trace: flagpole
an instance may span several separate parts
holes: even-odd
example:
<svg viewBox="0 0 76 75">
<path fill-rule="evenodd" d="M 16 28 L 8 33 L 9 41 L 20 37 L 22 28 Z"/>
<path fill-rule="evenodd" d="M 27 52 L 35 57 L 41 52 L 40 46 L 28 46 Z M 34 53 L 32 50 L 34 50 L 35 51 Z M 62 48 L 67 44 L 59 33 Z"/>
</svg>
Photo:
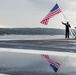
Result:
<svg viewBox="0 0 76 75">
<path fill-rule="evenodd" d="M 74 32 L 75 31 L 70 29 L 70 33 L 73 39 L 74 35 L 76 38 L 76 33 Z M 67 23 L 66 17 L 62 11 L 62 13 L 64 18 Z M 74 26 L 75 24 L 72 22 L 71 22 L 72 21 L 67 18 Z M 72 27 L 73 27 L 73 26 L 72 25 Z"/>
<path fill-rule="evenodd" d="M 62 14 L 64 18 L 65 22 L 67 22 L 67 19 L 64 13 L 63 12 L 62 10 Z M 56 0 L 56 3 L 58 3 L 60 10 L 61 8 L 59 4 L 59 2 L 60 1 Z M 70 33 L 73 38 L 73 34 L 71 30 L 70 29 Z M 71 22 L 69 19 L 68 20 Z"/>
<path fill-rule="evenodd" d="M 62 14 L 65 20 L 66 23 L 67 21 L 66 17 L 63 12 L 62 13 Z M 70 33 L 73 39 L 73 33 L 70 29 Z"/>
<path fill-rule="evenodd" d="M 62 14 L 65 20 L 66 23 L 67 21 L 66 16 L 64 14 L 62 10 Z"/>
<path fill-rule="evenodd" d="M 64 18 L 65 22 L 67 22 L 66 17 L 63 12 L 62 10 L 62 14 Z M 60 4 L 58 0 L 56 0 L 56 3 L 58 3 L 60 10 L 61 8 Z"/>
<path fill-rule="evenodd" d="M 65 15 L 62 10 L 62 14 L 64 18 L 65 22 L 67 22 L 67 20 Z M 56 3 L 58 3 L 60 10 L 61 8 L 60 4 L 58 0 L 56 0 Z"/>
<path fill-rule="evenodd" d="M 67 22 L 67 18 L 74 26 L 75 25 L 71 20 L 66 17 L 66 16 L 62 10 L 62 14 L 65 20 L 65 22 Z M 58 0 L 56 0 L 56 4 L 57 2 L 61 10 L 60 4 Z"/>
<path fill-rule="evenodd" d="M 67 21 L 67 19 L 64 13 L 63 12 L 62 10 L 62 14 L 65 20 L 66 23 Z M 70 33 L 72 37 L 72 39 L 74 35 L 72 35 L 76 33 L 73 31 L 73 33 L 70 29 Z M 68 20 L 72 23 L 69 19 Z M 76 35 L 75 35 L 75 36 L 76 36 Z"/>
</svg>

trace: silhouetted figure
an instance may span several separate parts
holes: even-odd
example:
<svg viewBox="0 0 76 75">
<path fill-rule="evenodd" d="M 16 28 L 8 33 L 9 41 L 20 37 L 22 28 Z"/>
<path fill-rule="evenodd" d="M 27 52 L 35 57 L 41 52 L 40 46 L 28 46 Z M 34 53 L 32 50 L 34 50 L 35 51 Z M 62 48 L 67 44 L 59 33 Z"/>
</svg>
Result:
<svg viewBox="0 0 76 75">
<path fill-rule="evenodd" d="M 70 22 L 64 23 L 62 21 L 62 25 L 63 23 L 66 27 L 65 34 L 65 38 L 69 38 L 69 28 L 71 28 L 71 27 L 69 23 Z"/>
<path fill-rule="evenodd" d="M 75 38 L 76 40 L 76 35 Z M 76 30 L 76 27 L 75 28 Z"/>
</svg>

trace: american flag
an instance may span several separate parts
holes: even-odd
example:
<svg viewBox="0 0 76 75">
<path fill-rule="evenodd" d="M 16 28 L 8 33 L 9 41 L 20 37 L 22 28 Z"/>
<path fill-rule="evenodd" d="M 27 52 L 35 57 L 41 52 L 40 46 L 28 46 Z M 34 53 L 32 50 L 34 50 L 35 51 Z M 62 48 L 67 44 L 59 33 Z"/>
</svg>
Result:
<svg viewBox="0 0 76 75">
<path fill-rule="evenodd" d="M 40 23 L 45 24 L 43 25 L 47 25 L 50 18 L 51 18 L 55 15 L 60 14 L 58 13 L 62 12 L 57 3 L 56 3 L 54 7 L 53 7 L 51 11 L 50 9 L 50 11 L 46 16 Z"/>
<path fill-rule="evenodd" d="M 55 72 L 57 72 L 59 67 L 61 66 L 61 64 L 57 62 L 52 60 L 53 59 L 50 59 L 48 55 L 43 55 L 45 54 L 41 55 L 44 57 L 42 58 L 45 58 L 47 62 L 48 62 Z"/>
</svg>

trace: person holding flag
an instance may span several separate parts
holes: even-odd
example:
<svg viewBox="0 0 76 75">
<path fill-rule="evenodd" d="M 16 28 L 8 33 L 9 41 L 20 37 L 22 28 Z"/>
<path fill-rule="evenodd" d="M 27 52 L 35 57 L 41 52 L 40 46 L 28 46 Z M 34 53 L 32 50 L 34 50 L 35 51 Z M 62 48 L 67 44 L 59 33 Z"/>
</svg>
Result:
<svg viewBox="0 0 76 75">
<path fill-rule="evenodd" d="M 63 23 L 66 27 L 65 34 L 65 38 L 69 38 L 69 28 L 71 28 L 71 27 L 69 23 L 70 22 L 64 23 L 62 21 L 62 25 Z"/>
<path fill-rule="evenodd" d="M 64 16 L 63 12 L 61 10 L 58 5 L 57 2 L 54 7 L 53 7 L 51 11 L 50 9 L 50 11 L 40 23 L 45 24 L 43 25 L 47 25 L 49 20 L 49 19 L 58 14 L 59 14 L 61 11 L 63 15 Z M 70 24 L 68 23 L 70 22 L 64 23 L 62 21 L 62 25 L 63 23 L 66 27 L 65 32 L 65 38 L 69 38 L 69 28 L 71 28 Z M 65 20 L 65 17 L 64 18 Z"/>
</svg>

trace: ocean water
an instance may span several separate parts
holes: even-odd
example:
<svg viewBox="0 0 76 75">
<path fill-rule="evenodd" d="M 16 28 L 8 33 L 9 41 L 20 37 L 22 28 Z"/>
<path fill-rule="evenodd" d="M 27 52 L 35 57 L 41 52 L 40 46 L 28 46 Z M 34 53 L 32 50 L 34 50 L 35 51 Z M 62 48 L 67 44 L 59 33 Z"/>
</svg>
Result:
<svg viewBox="0 0 76 75">
<path fill-rule="evenodd" d="M 28 39 L 26 38 L 31 39 L 31 38 L 34 39 L 56 39 L 61 38 L 65 38 L 65 36 L 63 35 L 3 35 L 5 36 L 0 36 L 0 40 L 7 40 L 5 39 L 9 40 L 13 39 L 11 40 L 18 39 Z"/>
</svg>

